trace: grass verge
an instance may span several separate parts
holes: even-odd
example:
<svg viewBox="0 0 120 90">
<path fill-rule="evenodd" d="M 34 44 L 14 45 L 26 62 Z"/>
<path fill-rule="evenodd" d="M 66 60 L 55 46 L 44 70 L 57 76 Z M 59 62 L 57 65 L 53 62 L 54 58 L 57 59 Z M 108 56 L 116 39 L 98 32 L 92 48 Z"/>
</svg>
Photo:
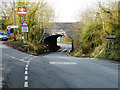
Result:
<svg viewBox="0 0 120 90">
<path fill-rule="evenodd" d="M 38 55 L 43 54 L 47 52 L 47 50 L 46 46 L 42 44 L 36 47 L 36 48 L 35 50 L 33 46 L 28 44 L 29 43 L 25 43 L 20 41 L 17 41 L 9 40 L 3 43 L 13 48 L 26 53 L 38 56 Z"/>
</svg>

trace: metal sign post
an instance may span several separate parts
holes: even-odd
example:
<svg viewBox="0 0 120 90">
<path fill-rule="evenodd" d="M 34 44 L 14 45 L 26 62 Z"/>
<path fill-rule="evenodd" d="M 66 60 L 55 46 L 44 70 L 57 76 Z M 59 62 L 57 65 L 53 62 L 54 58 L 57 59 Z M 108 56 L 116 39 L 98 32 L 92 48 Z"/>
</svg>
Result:
<svg viewBox="0 0 120 90">
<path fill-rule="evenodd" d="M 22 41 L 23 43 L 24 36 L 22 32 Z M 21 18 L 21 22 L 23 23 L 23 15 Z"/>
<path fill-rule="evenodd" d="M 15 0 L 13 2 L 14 9 L 13 10 L 14 22 L 14 26 L 15 24 Z M 16 41 L 16 32 L 14 27 L 14 41 Z"/>
<path fill-rule="evenodd" d="M 22 32 L 26 33 L 25 32 L 27 33 L 26 36 L 26 40 L 28 40 L 28 37 L 27 39 L 28 35 L 27 35 L 28 33 L 28 25 L 26 21 L 24 19 L 22 26 Z"/>
<path fill-rule="evenodd" d="M 110 41 L 108 41 L 108 50 L 110 46 Z"/>
<path fill-rule="evenodd" d="M 7 26 L 7 33 L 10 37 L 11 33 L 10 29 L 13 28 L 15 31 L 16 28 L 20 28 L 19 27 L 18 25 L 9 25 L 11 26 Z"/>
<path fill-rule="evenodd" d="M 24 33 L 22 33 L 22 43 L 24 39 Z"/>
<path fill-rule="evenodd" d="M 24 7 L 18 7 L 18 15 L 21 16 L 21 21 L 23 26 L 23 16 L 26 16 L 26 8 Z M 22 35 L 22 42 L 24 38 L 23 32 Z M 21 31 L 25 28 L 21 28 L 22 30 Z"/>
<path fill-rule="evenodd" d="M 28 25 L 26 21 L 24 20 L 22 24 L 22 32 L 28 32 Z"/>
</svg>

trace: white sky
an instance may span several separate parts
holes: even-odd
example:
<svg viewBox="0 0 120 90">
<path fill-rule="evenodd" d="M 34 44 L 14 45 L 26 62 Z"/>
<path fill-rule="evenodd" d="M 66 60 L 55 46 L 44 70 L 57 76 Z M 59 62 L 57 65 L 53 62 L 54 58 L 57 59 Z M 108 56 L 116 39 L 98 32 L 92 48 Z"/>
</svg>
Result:
<svg viewBox="0 0 120 90">
<path fill-rule="evenodd" d="M 98 0 L 45 0 L 54 10 L 55 8 L 55 14 L 57 23 L 58 22 L 74 22 L 78 20 L 76 18 L 79 13 L 83 10 L 85 10 L 85 8 L 93 7 L 97 1 Z"/>
<path fill-rule="evenodd" d="M 76 18 L 80 16 L 78 15 L 87 8 L 91 8 L 95 6 L 96 6 L 97 1 L 100 1 L 105 2 L 106 0 L 46 0 L 44 1 L 48 3 L 48 5 L 50 5 L 55 11 L 56 20 L 54 21 L 59 22 L 74 22 L 79 21 L 77 19 L 79 18 Z M 29 0 L 35 2 L 40 1 L 38 0 Z M 2 0 L 7 2 L 9 0 Z M 21 1 L 26 1 L 24 0 L 19 0 Z M 14 0 L 17 1 L 18 1 L 18 0 Z M 107 0 L 108 2 L 109 0 Z M 113 1 L 111 0 L 109 1 Z"/>
</svg>

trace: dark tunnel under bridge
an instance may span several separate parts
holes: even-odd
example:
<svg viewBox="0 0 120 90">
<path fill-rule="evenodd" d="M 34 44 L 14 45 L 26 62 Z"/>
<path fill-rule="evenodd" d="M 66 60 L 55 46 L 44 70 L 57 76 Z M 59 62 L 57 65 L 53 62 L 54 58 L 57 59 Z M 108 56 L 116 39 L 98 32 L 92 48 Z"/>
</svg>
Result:
<svg viewBox="0 0 120 90">
<path fill-rule="evenodd" d="M 49 36 L 44 39 L 44 43 L 47 47 L 49 50 L 50 51 L 54 52 L 58 50 L 58 49 L 61 47 L 57 45 L 57 39 L 58 37 L 62 37 L 64 35 L 59 34 L 55 35 Z"/>
</svg>

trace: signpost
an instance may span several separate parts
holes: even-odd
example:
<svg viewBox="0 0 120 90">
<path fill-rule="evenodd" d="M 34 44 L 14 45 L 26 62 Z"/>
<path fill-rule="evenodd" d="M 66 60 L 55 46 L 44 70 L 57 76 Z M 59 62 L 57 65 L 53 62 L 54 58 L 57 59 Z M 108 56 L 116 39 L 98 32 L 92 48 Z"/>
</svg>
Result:
<svg viewBox="0 0 120 90">
<path fill-rule="evenodd" d="M 7 29 L 10 30 L 12 28 L 9 26 L 7 26 Z"/>
<path fill-rule="evenodd" d="M 10 32 L 11 27 L 9 26 L 8 26 L 7 27 L 8 31 L 7 29 L 7 33 L 10 37 L 11 31 Z"/>
<path fill-rule="evenodd" d="M 27 32 L 28 35 L 28 26 L 28 25 L 24 19 L 24 23 L 23 20 L 23 16 L 26 16 L 26 8 L 24 7 L 18 7 L 18 15 L 21 16 L 22 24 L 22 32 L 26 32 Z M 22 34 L 22 42 L 24 38 L 24 37 L 23 33 Z"/>
<path fill-rule="evenodd" d="M 19 28 L 19 26 L 17 25 L 12 25 L 9 27 L 14 28 Z"/>
<path fill-rule="evenodd" d="M 7 26 L 7 29 L 15 28 L 19 28 L 19 26 L 17 25 L 10 25 L 12 26 Z"/>
<path fill-rule="evenodd" d="M 10 37 L 11 32 L 10 29 L 12 28 L 16 29 L 14 28 L 19 28 L 19 26 L 17 25 L 9 25 L 11 26 L 7 26 L 7 30 L 8 28 L 7 33 Z"/>
<path fill-rule="evenodd" d="M 24 7 L 18 7 L 18 15 L 21 16 L 26 16 L 26 8 Z"/>
<path fill-rule="evenodd" d="M 11 33 L 10 28 L 9 30 L 8 28 L 7 33 L 10 37 Z"/>
<path fill-rule="evenodd" d="M 26 39 L 28 39 L 28 25 L 26 21 L 24 20 L 22 24 L 22 32 L 25 32 L 23 33 L 27 32 L 27 33 Z M 23 36 L 23 35 L 22 34 L 22 36 Z"/>
<path fill-rule="evenodd" d="M 14 28 L 19 28 L 19 26 L 17 25 L 9 25 L 11 26 L 7 26 L 7 30 L 8 28 L 7 33 L 10 37 L 11 33 L 10 29 L 12 28 L 16 29 Z"/>
<path fill-rule="evenodd" d="M 116 36 L 114 35 L 106 35 L 106 40 L 112 40 L 116 39 Z"/>
<path fill-rule="evenodd" d="M 26 21 L 24 19 L 22 26 L 22 32 L 28 32 L 28 25 Z"/>
<path fill-rule="evenodd" d="M 108 49 L 110 46 L 110 42 L 111 40 L 113 45 L 115 43 L 112 41 L 116 39 L 116 36 L 114 35 L 106 35 L 106 39 L 108 42 Z"/>
</svg>

